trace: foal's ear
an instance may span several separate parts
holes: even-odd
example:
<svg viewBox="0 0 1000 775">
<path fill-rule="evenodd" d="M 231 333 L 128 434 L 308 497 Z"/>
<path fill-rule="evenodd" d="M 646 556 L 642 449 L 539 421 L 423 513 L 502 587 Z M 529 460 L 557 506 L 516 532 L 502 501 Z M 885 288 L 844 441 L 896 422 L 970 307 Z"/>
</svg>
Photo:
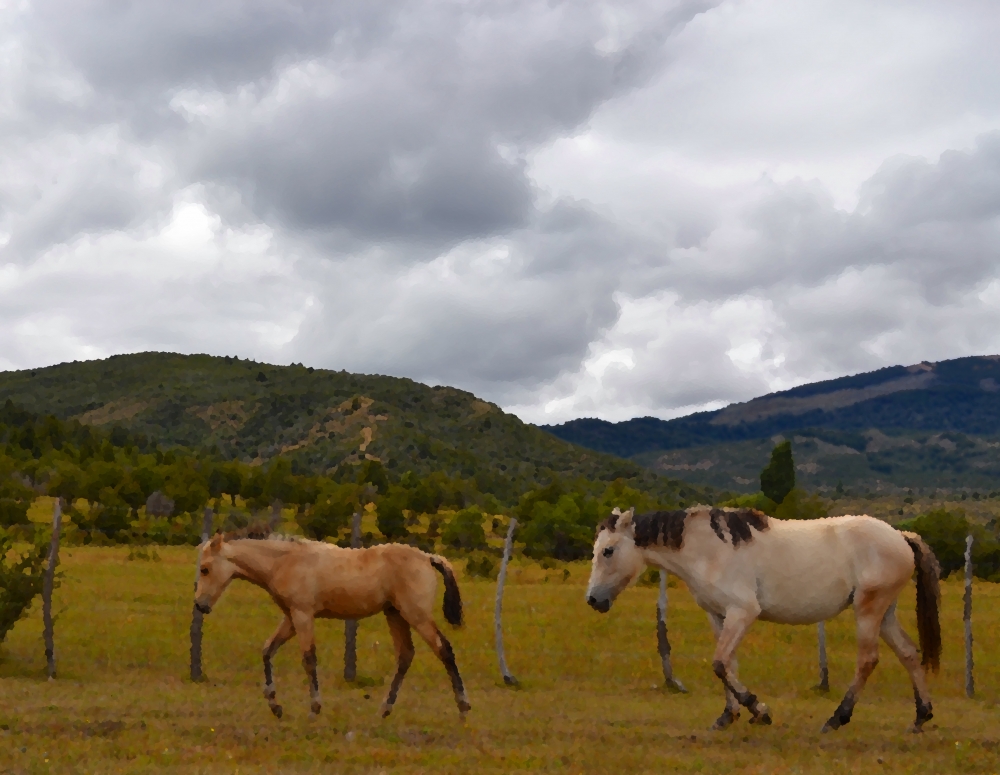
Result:
<svg viewBox="0 0 1000 775">
<path fill-rule="evenodd" d="M 618 529 L 625 530 L 632 526 L 634 514 L 634 507 L 630 507 L 626 512 L 620 512 L 620 516 L 617 525 Z"/>
<path fill-rule="evenodd" d="M 217 550 L 221 548 L 223 541 L 223 533 L 216 533 L 212 538 L 209 544 L 210 548 L 214 550 Z"/>
</svg>

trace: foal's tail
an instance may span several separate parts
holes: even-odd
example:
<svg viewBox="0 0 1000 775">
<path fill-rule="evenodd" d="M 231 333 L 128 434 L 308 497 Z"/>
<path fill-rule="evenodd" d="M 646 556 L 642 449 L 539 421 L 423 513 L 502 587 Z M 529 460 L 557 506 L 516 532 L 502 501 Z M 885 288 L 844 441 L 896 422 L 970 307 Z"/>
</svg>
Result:
<svg viewBox="0 0 1000 775">
<path fill-rule="evenodd" d="M 446 620 L 452 625 L 457 627 L 463 624 L 463 607 L 459 589 L 452 566 L 448 560 L 438 555 L 429 555 L 430 564 L 442 574 L 445 586 L 443 604 L 443 613 Z"/>
<path fill-rule="evenodd" d="M 902 534 L 913 552 L 916 566 L 916 609 L 922 664 L 937 673 L 939 667 L 942 647 L 939 617 L 940 599 L 939 579 L 941 568 L 932 550 L 918 534 L 904 531 Z"/>
</svg>

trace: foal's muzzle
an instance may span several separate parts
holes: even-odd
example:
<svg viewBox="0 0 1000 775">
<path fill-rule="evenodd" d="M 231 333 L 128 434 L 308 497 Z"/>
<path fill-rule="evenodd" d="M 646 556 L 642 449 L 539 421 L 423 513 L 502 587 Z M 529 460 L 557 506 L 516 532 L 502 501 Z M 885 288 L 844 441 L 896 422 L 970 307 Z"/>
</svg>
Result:
<svg viewBox="0 0 1000 775">
<path fill-rule="evenodd" d="M 210 614 L 212 609 L 210 605 L 197 602 L 196 601 L 195 606 L 198 611 L 203 614 Z"/>
<path fill-rule="evenodd" d="M 599 600 L 591 594 L 587 599 L 588 604 L 597 611 L 603 613 L 608 612 L 611 606 L 610 599 Z"/>
</svg>

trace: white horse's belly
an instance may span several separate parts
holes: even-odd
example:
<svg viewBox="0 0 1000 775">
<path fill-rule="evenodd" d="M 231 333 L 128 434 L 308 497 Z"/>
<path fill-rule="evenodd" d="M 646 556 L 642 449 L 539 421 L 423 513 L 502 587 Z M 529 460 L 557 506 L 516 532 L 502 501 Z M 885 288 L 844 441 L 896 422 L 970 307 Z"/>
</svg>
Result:
<svg viewBox="0 0 1000 775">
<path fill-rule="evenodd" d="M 812 573 L 797 574 L 786 568 L 782 573 L 764 573 L 758 579 L 757 601 L 761 608 L 760 619 L 777 623 L 800 624 L 809 624 L 833 618 L 852 603 L 853 584 L 842 571 L 823 575 Z"/>
</svg>

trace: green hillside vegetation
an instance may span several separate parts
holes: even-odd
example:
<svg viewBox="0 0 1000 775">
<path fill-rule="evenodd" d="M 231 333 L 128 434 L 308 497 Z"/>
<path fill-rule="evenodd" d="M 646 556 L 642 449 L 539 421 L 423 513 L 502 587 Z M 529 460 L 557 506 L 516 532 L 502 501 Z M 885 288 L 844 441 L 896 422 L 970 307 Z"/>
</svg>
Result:
<svg viewBox="0 0 1000 775">
<path fill-rule="evenodd" d="M 502 504 L 514 504 L 522 493 L 555 479 L 609 482 L 621 478 L 662 499 L 685 500 L 703 496 L 698 490 L 650 473 L 639 464 L 577 447 L 553 437 L 469 393 L 447 387 L 432 387 L 407 379 L 352 374 L 296 366 L 278 367 L 230 357 L 144 353 L 86 362 L 74 362 L 36 370 L 0 373 L 0 402 L 7 399 L 28 411 L 107 430 L 116 446 L 125 446 L 126 436 L 137 450 L 182 447 L 222 459 L 260 465 L 279 457 L 288 461 L 293 474 L 333 474 L 340 468 L 378 460 L 393 480 L 410 471 L 419 478 L 434 474 L 474 482 L 478 492 L 492 494 Z"/>
<path fill-rule="evenodd" d="M 481 491 L 478 479 L 433 470 L 423 474 L 390 468 L 374 457 L 342 460 L 331 472 L 311 473 L 283 454 L 264 462 L 224 458 L 217 449 L 163 448 L 143 433 L 134 434 L 117 425 L 110 430 L 23 410 L 8 399 L 0 409 L 0 528 L 17 537 L 30 539 L 36 530 L 28 512 L 39 497 L 60 497 L 67 503 L 65 536 L 70 543 L 196 544 L 200 540 L 203 508 L 213 509 L 213 529 L 238 528 L 276 513 L 280 527 L 318 540 L 329 539 L 345 545 L 352 513 L 365 514 L 365 543 L 388 540 L 405 541 L 430 549 L 500 552 L 496 542 L 486 543 L 485 530 L 504 532 L 507 512 L 516 514 L 524 526 L 520 539 L 528 556 L 573 560 L 589 555 L 596 523 L 615 506 L 675 507 L 708 500 L 705 493 L 651 476 L 633 479 L 563 479 L 553 474 L 504 505 L 494 493 Z"/>
</svg>

